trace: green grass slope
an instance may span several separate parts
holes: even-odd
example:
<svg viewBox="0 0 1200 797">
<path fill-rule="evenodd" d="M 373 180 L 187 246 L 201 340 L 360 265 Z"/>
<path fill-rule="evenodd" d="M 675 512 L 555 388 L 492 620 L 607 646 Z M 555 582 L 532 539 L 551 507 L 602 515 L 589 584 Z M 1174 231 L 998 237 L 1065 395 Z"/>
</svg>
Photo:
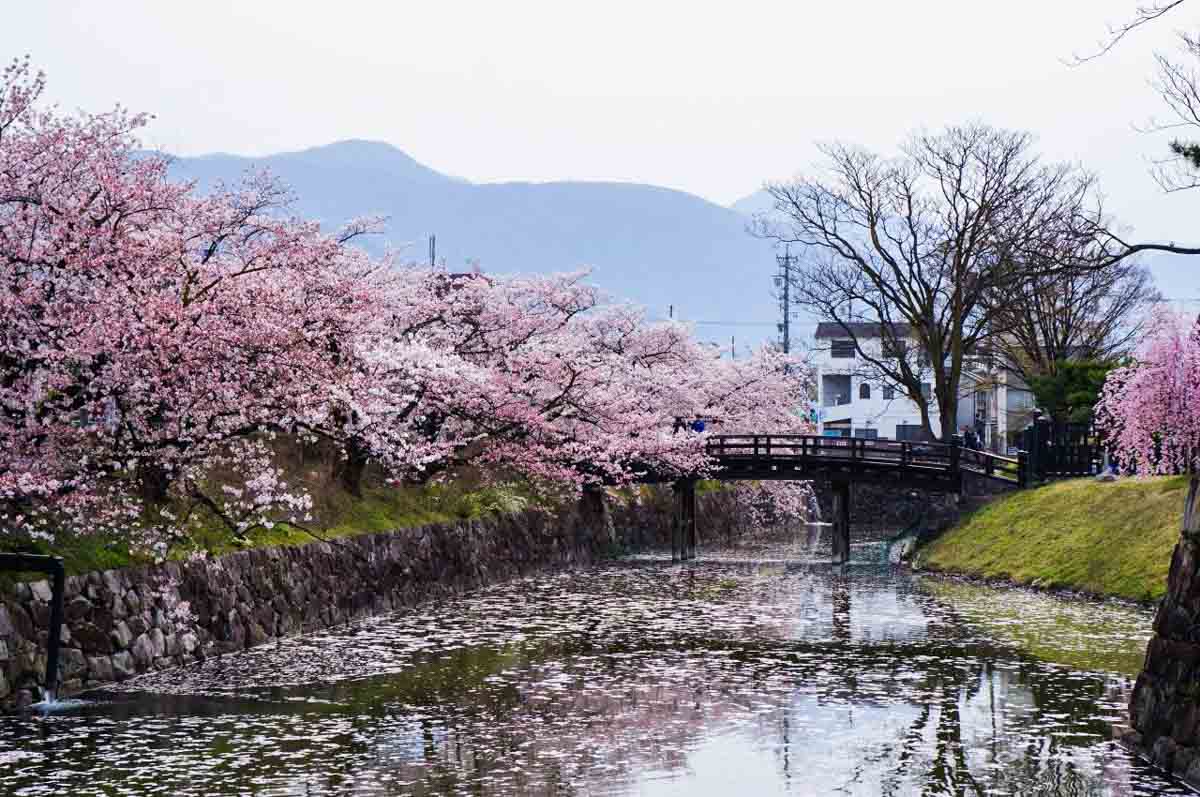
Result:
<svg viewBox="0 0 1200 797">
<path fill-rule="evenodd" d="M 270 529 L 258 528 L 239 539 L 213 517 L 191 529 L 191 537 L 177 541 L 170 549 L 171 559 L 182 559 L 196 551 L 219 555 L 242 549 L 304 544 L 360 534 L 390 531 L 437 523 L 448 523 L 495 513 L 518 511 L 534 503 L 521 485 L 482 486 L 471 479 L 452 484 L 393 487 L 377 484 L 365 486 L 362 497 L 353 496 L 325 478 L 311 478 L 316 516 L 307 531 L 281 522 Z M 62 556 L 68 575 L 152 563 L 151 556 L 132 549 L 124 539 L 94 534 L 77 536 L 60 535 L 53 543 L 25 538 L 0 538 L 0 550 Z M 44 579 L 42 574 L 4 572 L 0 574 L 0 587 L 18 581 Z M 290 475 L 300 478 L 295 470 Z"/>
<path fill-rule="evenodd" d="M 1000 497 L 972 514 L 918 552 L 914 564 L 925 569 L 1007 580 L 1048 588 L 1065 588 L 1143 601 L 1154 600 L 1164 595 L 1172 550 L 1179 535 L 1188 481 L 1187 476 L 1097 482 L 1090 478 L 1066 480 Z"/>
</svg>

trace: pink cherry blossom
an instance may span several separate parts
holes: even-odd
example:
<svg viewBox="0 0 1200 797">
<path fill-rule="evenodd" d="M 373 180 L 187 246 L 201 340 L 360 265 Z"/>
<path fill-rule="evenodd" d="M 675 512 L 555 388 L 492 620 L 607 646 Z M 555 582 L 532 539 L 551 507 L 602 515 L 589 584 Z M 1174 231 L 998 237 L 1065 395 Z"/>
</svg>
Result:
<svg viewBox="0 0 1200 797">
<path fill-rule="evenodd" d="M 379 228 L 379 220 L 359 219 L 334 235 L 287 213 L 288 193 L 266 174 L 204 194 L 168 177 L 166 160 L 143 153 L 135 136 L 146 118 L 118 109 L 105 114 L 69 116 L 38 105 L 45 79 L 20 60 L 0 74 L 0 417 L 0 533 L 53 537 L 58 532 L 116 531 L 161 554 L 204 511 L 222 518 L 236 535 L 281 521 L 304 523 L 312 502 L 273 459 L 272 437 L 322 438 L 340 451 L 339 473 L 352 490 L 369 466 L 396 480 L 421 480 L 465 466 L 571 489 L 709 474 L 704 441 L 713 432 L 804 432 L 809 426 L 796 412 L 811 388 L 807 368 L 767 351 L 736 361 L 725 360 L 678 323 L 650 323 L 638 308 L 608 301 L 588 281 L 588 272 L 541 276 L 458 275 L 366 255 L 354 240 Z M 784 512 L 799 509 L 803 490 L 771 485 Z M 675 421 L 704 419 L 703 433 Z"/>
</svg>

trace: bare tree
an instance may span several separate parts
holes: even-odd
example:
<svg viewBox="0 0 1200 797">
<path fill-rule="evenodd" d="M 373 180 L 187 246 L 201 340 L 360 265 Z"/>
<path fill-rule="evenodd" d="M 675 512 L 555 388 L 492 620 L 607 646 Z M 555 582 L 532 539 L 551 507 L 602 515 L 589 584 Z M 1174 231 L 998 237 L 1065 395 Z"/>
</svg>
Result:
<svg viewBox="0 0 1200 797">
<path fill-rule="evenodd" d="M 1014 285 L 996 309 L 993 345 L 1008 366 L 1012 367 L 1027 383 L 1034 376 L 1054 375 L 1060 363 L 1068 359 L 1111 360 L 1129 352 L 1142 336 L 1150 307 L 1161 299 L 1148 269 L 1132 260 L 1122 260 L 1096 268 L 1070 268 L 1044 274 L 1034 274 L 1028 280 Z"/>
<path fill-rule="evenodd" d="M 1179 132 L 1168 144 L 1170 155 L 1155 162 L 1151 173 L 1165 191 L 1172 192 L 1200 187 L 1200 143 L 1196 138 L 1200 133 L 1200 75 L 1193 64 L 1200 59 L 1200 37 L 1184 32 L 1178 32 L 1184 59 L 1156 52 L 1157 73 L 1153 84 L 1170 112 L 1170 118 L 1165 121 L 1152 119 L 1145 130 L 1149 132 Z M 1119 25 L 1110 25 L 1108 35 L 1090 55 L 1074 57 L 1073 63 L 1079 65 L 1108 53 L 1129 34 L 1179 8 L 1186 0 L 1170 0 L 1137 7 L 1131 19 Z M 1190 131 L 1192 138 L 1182 137 Z"/>
<path fill-rule="evenodd" d="M 1007 296 L 1032 279 L 1050 279 L 1078 265 L 1076 255 L 1086 251 L 1091 267 L 1124 259 L 1131 248 L 1110 232 L 1095 194 L 1092 175 L 1072 165 L 1043 163 L 1031 151 L 1031 135 L 973 124 L 910 137 L 898 158 L 886 159 L 857 147 L 840 144 L 824 146 L 829 179 L 804 178 L 766 187 L 776 203 L 776 215 L 759 219 L 754 230 L 762 236 L 804 247 L 802 263 L 793 273 L 792 289 L 797 301 L 823 320 L 840 324 L 860 360 L 916 402 L 926 431 L 944 438 L 955 433 L 960 384 L 969 357 L 981 353 L 1000 321 Z M 865 329 L 881 340 L 882 350 L 866 344 Z M 939 415 L 939 429 L 933 430 L 932 409 Z M 932 397 L 921 387 L 932 381 Z"/>
<path fill-rule="evenodd" d="M 1077 65 L 1098 58 L 1108 53 L 1128 35 L 1137 29 L 1160 18 L 1182 5 L 1186 0 L 1168 0 L 1164 2 L 1158 2 L 1137 6 L 1132 18 L 1118 25 L 1109 25 L 1107 36 L 1099 42 L 1096 49 L 1087 55 L 1076 55 L 1070 60 Z"/>
</svg>

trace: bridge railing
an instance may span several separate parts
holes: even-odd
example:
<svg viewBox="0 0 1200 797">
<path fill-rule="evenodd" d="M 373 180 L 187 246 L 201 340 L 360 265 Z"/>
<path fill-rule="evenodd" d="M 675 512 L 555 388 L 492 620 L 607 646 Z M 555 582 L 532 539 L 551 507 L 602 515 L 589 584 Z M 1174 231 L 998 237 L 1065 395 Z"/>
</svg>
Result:
<svg viewBox="0 0 1200 797">
<path fill-rule="evenodd" d="M 939 469 L 949 471 L 958 471 L 960 446 L 953 444 L 918 441 L 898 441 L 862 438 L 846 438 L 809 435 L 721 435 L 710 437 L 707 442 L 707 454 L 726 461 L 745 460 L 808 460 L 821 457 Z"/>
<path fill-rule="evenodd" d="M 1007 457 L 981 450 L 963 448 L 961 452 L 961 459 L 964 467 L 998 480 L 1011 481 L 1017 484 L 1024 485 L 1024 466 L 1020 458 Z"/>
</svg>

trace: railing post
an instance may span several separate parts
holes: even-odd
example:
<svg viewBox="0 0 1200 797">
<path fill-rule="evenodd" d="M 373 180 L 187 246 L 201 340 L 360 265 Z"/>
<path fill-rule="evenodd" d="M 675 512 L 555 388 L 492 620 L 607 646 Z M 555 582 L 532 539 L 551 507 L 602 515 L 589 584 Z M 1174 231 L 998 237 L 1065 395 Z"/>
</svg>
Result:
<svg viewBox="0 0 1200 797">
<path fill-rule="evenodd" d="M 949 449 L 949 468 L 951 472 L 958 472 L 960 469 L 960 451 L 959 438 L 956 436 L 950 436 Z"/>
<path fill-rule="evenodd" d="M 47 643 L 47 666 L 45 678 L 45 700 L 54 701 L 57 695 L 59 670 L 59 661 L 64 610 L 65 570 L 62 558 L 53 558 L 52 563 L 52 596 Z"/>
<path fill-rule="evenodd" d="M 61 642 L 61 631 L 64 614 L 65 570 L 62 558 L 52 556 L 8 553 L 0 553 L 0 570 L 13 571 L 35 571 L 51 575 L 51 601 L 47 642 L 47 653 L 44 683 L 44 701 L 53 702 L 57 696 L 59 663 Z"/>
<path fill-rule="evenodd" d="M 1025 488 L 1029 486 L 1028 481 L 1028 453 L 1023 450 L 1019 450 L 1017 455 L 1018 461 L 1017 481 L 1019 488 Z"/>
</svg>

